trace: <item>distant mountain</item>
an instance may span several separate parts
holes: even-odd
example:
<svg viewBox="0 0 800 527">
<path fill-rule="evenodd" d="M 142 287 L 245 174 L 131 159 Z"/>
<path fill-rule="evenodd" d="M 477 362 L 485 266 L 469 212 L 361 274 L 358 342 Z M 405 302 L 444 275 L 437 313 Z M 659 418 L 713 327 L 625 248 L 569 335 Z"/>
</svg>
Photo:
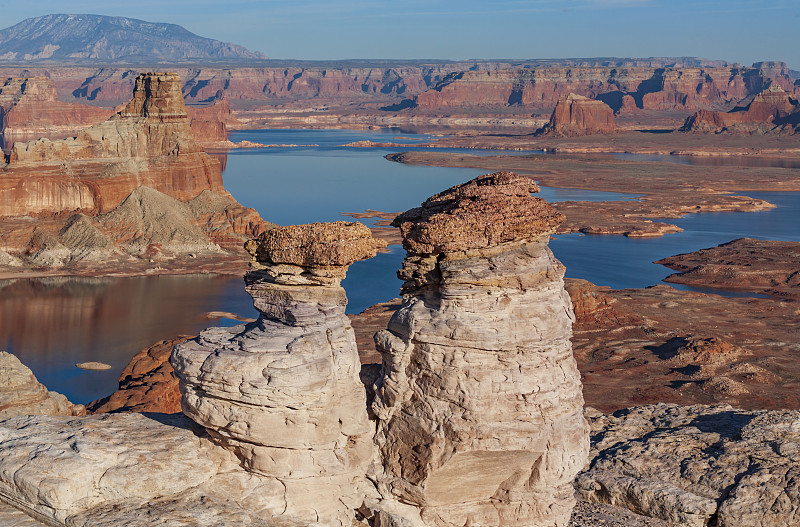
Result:
<svg viewBox="0 0 800 527">
<path fill-rule="evenodd" d="M 176 24 L 154 23 L 130 18 L 93 15 L 77 15 L 55 14 L 28 19 L 0 31 L 0 62 L 45 61 L 79 62 L 88 61 L 167 62 L 203 59 L 252 60 L 267 59 L 265 54 L 250 51 L 242 46 L 201 37 Z"/>
</svg>

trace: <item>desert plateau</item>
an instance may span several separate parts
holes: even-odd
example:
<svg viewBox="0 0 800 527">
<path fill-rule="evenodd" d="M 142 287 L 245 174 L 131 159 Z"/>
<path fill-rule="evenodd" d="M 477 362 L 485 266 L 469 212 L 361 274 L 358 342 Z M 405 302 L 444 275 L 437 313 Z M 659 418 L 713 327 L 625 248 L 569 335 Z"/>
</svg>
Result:
<svg viewBox="0 0 800 527">
<path fill-rule="evenodd" d="M 785 0 L 741 1 L 720 10 L 715 1 L 603 0 L 408 3 L 400 7 L 381 2 L 212 3 L 175 1 L 131 6 L 85 1 L 74 7 L 102 14 L 51 14 L 64 7 L 48 0 L 39 4 L 0 5 L 5 14 L 0 40 L 0 527 L 228 527 L 792 527 L 800 525 L 800 62 L 793 39 L 800 8 Z"/>
</svg>

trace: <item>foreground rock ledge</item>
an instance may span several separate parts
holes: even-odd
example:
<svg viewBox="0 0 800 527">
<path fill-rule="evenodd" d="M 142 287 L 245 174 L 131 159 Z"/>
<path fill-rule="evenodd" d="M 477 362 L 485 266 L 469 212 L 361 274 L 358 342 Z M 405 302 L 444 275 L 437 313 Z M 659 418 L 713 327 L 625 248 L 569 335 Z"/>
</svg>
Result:
<svg viewBox="0 0 800 527">
<path fill-rule="evenodd" d="M 705 406 L 683 406 L 663 404 L 625 409 L 608 416 L 587 408 L 592 430 L 592 459 L 588 469 L 576 479 L 579 498 L 620 506 L 641 514 L 689 527 L 783 527 L 800 525 L 800 410 L 744 411 L 727 405 Z"/>
<path fill-rule="evenodd" d="M 400 276 L 405 280 L 403 304 L 385 330 L 376 334 L 376 343 L 383 356 L 383 371 L 376 383 L 372 410 L 378 420 L 377 442 L 381 456 L 373 476 L 383 496 L 380 516 L 393 525 L 453 526 L 566 526 L 574 504 L 572 481 L 587 459 L 589 430 L 584 419 L 580 377 L 571 349 L 572 308 L 563 283 L 564 268 L 553 256 L 546 244 L 564 218 L 531 192 L 538 190 L 531 180 L 508 172 L 483 176 L 430 198 L 420 207 L 398 216 L 394 223 L 402 232 L 407 253 Z"/>
</svg>

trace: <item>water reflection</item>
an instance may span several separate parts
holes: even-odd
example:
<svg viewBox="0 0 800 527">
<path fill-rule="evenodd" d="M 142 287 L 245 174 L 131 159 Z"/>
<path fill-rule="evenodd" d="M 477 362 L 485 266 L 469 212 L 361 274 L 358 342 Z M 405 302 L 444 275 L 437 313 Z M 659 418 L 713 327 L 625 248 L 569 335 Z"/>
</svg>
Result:
<svg viewBox="0 0 800 527">
<path fill-rule="evenodd" d="M 215 310 L 229 311 L 248 318 L 254 315 L 250 297 L 243 290 L 241 278 L 192 275 L 106 279 L 63 277 L 0 281 L 0 347 L 18 356 L 48 388 L 65 394 L 73 402 L 84 403 L 113 392 L 116 388 L 118 374 L 136 352 L 160 340 L 183 333 L 194 334 L 218 321 L 205 319 L 204 313 Z M 73 364 L 83 361 L 98 361 L 112 364 L 110 371 L 86 371 L 75 368 Z"/>
<path fill-rule="evenodd" d="M 64 393 L 72 401 L 85 403 L 113 392 L 118 374 L 136 352 L 162 339 L 181 334 L 195 334 L 207 326 L 237 322 L 208 320 L 202 315 L 210 311 L 228 311 L 247 318 L 257 315 L 239 277 L 197 275 L 104 279 L 64 278 L 0 281 L 0 347 L 18 355 L 48 388 Z M 352 219 L 341 216 L 341 212 L 361 212 L 371 208 L 395 213 L 416 206 L 430 195 L 486 172 L 478 169 L 412 166 L 389 162 L 382 157 L 391 150 L 347 148 L 339 146 L 356 140 L 395 141 L 397 133 L 337 130 L 270 130 L 237 132 L 234 139 L 279 144 L 319 144 L 319 147 L 236 150 L 218 156 L 223 165 L 225 186 L 237 200 L 258 210 L 265 219 L 281 224 Z M 749 236 L 800 241 L 798 216 L 800 193 L 746 193 L 779 204 L 777 209 L 756 213 L 693 214 L 673 222 L 687 230 L 683 233 L 655 239 L 631 239 L 618 236 L 559 235 L 551 244 L 554 254 L 567 265 L 567 274 L 617 288 L 644 287 L 658 283 L 672 272 L 652 260 L 723 243 L 742 236 Z M 352 266 L 343 284 L 349 297 L 349 314 L 398 295 L 400 283 L 395 276 L 404 254 L 400 247 L 392 247 L 390 252 Z M 550 201 L 630 199 L 628 194 L 545 188 L 540 195 Z M 114 367 L 107 372 L 88 372 L 75 368 L 74 363 L 93 360 L 109 363 Z M 659 161 L 682 162 L 674 156 L 659 156 Z"/>
</svg>

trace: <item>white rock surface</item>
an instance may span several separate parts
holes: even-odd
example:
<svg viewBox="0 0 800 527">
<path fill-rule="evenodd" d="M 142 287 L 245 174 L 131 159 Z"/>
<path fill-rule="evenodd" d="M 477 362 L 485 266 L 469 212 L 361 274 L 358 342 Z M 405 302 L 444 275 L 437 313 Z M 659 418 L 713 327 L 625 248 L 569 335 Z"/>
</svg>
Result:
<svg viewBox="0 0 800 527">
<path fill-rule="evenodd" d="M 340 282 L 351 262 L 374 255 L 378 245 L 363 224 L 339 224 L 277 227 L 249 246 L 254 257 L 253 270 L 247 275 L 247 289 L 261 315 L 258 321 L 243 327 L 210 329 L 194 340 L 176 346 L 171 361 L 180 380 L 183 412 L 206 428 L 218 443 L 236 453 L 245 468 L 279 484 L 287 504 L 282 516 L 331 526 L 352 524 L 355 510 L 363 501 L 366 468 L 373 456 L 373 428 L 367 418 L 365 390 L 359 379 L 360 364 L 353 331 L 345 314 L 346 298 Z"/>
<path fill-rule="evenodd" d="M 745 527 L 786 527 L 800 524 L 800 410 L 744 411 L 725 405 L 710 406 L 658 404 L 619 411 L 609 416 L 587 409 L 592 429 L 592 458 L 589 468 L 577 478 L 578 495 L 584 500 L 617 505 L 641 514 L 688 526 Z"/>
<path fill-rule="evenodd" d="M 0 419 L 24 415 L 64 415 L 68 416 L 81 415 L 86 412 L 83 405 L 72 405 L 63 394 L 49 391 L 38 381 L 30 369 L 20 362 L 16 356 L 9 353 L 0 351 Z"/>
</svg>

